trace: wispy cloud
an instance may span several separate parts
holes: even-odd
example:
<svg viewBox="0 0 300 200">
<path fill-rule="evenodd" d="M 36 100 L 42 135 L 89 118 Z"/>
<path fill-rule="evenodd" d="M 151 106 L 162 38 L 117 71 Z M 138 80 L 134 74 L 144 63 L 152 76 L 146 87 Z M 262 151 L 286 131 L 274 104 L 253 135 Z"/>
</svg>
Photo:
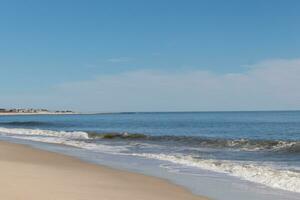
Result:
<svg viewBox="0 0 300 200">
<path fill-rule="evenodd" d="M 253 65 L 246 73 L 229 73 L 221 75 L 206 71 L 189 71 L 182 73 L 168 73 L 160 71 L 135 71 L 114 75 L 102 75 L 93 80 L 69 83 L 63 85 L 59 88 L 61 93 L 78 98 L 84 107 L 96 108 L 99 110 L 154 110 L 240 110 L 273 109 L 300 109 L 300 60 L 272 60 L 263 62 Z"/>
<path fill-rule="evenodd" d="M 273 60 L 260 62 L 252 66 L 245 73 L 236 73 L 216 74 L 212 72 L 197 70 L 178 73 L 172 73 L 160 71 L 133 71 L 125 73 L 110 75 L 99 75 L 97 78 L 90 80 L 66 83 L 51 90 L 46 94 L 35 97 L 36 101 L 51 104 L 53 108 L 57 105 L 68 108 L 91 111 L 93 110 L 102 111 L 138 111 L 203 110 L 264 110 L 287 109 L 300 109 L 300 59 L 295 60 Z M 29 102 L 34 103 L 31 95 L 30 99 L 20 97 L 20 102 Z"/>
<path fill-rule="evenodd" d="M 120 63 L 132 61 L 133 59 L 129 57 L 118 57 L 116 58 L 111 58 L 107 60 L 107 62 L 114 63 Z"/>
</svg>

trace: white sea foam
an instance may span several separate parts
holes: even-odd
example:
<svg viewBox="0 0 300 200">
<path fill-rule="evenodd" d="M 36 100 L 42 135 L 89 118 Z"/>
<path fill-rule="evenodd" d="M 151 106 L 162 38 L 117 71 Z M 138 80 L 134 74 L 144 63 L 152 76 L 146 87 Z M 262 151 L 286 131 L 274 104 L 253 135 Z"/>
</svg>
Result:
<svg viewBox="0 0 300 200">
<path fill-rule="evenodd" d="M 76 131 L 71 132 L 61 131 L 44 130 L 36 129 L 29 129 L 11 128 L 0 128 L 0 133 L 15 135 L 19 135 L 36 136 L 41 136 L 54 137 L 72 139 L 87 139 L 89 138 L 87 133 L 86 132 Z"/>
<path fill-rule="evenodd" d="M 157 154 L 153 154 L 143 153 L 141 154 L 134 154 L 135 156 L 139 156 L 148 158 L 161 160 L 192 167 L 198 167 L 202 169 L 223 173 L 238 177 L 242 179 L 262 184 L 271 187 L 296 192 L 300 192 L 300 173 L 295 172 L 286 170 L 278 170 L 268 166 L 263 166 L 247 162 L 237 162 L 221 160 L 205 159 L 196 159 L 191 156 L 175 155 Z"/>
<path fill-rule="evenodd" d="M 71 146 L 89 150 L 91 150 L 103 153 L 117 154 L 121 154 L 122 151 L 126 151 L 128 147 L 124 146 L 114 146 L 96 143 L 89 143 L 84 141 L 72 140 L 67 140 L 62 138 L 50 137 L 34 137 L 30 136 L 25 137 L 19 136 L 12 136 L 12 137 L 20 139 L 23 139 L 32 141 L 50 143 L 55 144 L 59 144 Z"/>
<path fill-rule="evenodd" d="M 0 128 L 0 133 L 15 138 L 41 142 L 59 144 L 67 145 L 80 148 L 97 151 L 105 153 L 111 153 L 115 154 L 127 150 L 126 146 L 114 146 L 96 143 L 87 142 L 86 140 L 89 139 L 88 134 L 89 133 L 77 131 L 70 132 L 62 131 L 40 130 L 41 129 L 33 129 L 5 128 Z"/>
</svg>

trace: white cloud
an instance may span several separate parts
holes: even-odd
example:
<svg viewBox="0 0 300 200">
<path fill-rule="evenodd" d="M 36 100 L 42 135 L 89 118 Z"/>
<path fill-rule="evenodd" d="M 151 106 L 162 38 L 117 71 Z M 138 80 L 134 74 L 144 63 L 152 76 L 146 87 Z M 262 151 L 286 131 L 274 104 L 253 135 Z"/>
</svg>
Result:
<svg viewBox="0 0 300 200">
<path fill-rule="evenodd" d="M 119 63 L 128 62 L 132 60 L 132 58 L 128 57 L 120 57 L 116 58 L 111 58 L 107 60 L 107 62 L 114 63 Z"/>
<path fill-rule="evenodd" d="M 90 111 L 94 110 L 99 111 L 177 111 L 226 110 L 257 110 L 300 109 L 300 59 L 298 60 L 277 60 L 265 61 L 252 66 L 244 73 L 237 73 L 217 74 L 207 71 L 187 71 L 183 73 L 174 73 L 159 71 L 134 71 L 120 74 L 110 75 L 100 75 L 96 78 L 92 80 L 66 83 L 58 86 L 42 96 L 34 98 L 37 105 L 49 105 L 56 108 L 68 108 L 77 110 Z M 26 100 L 19 98 L 26 102 L 32 102 L 32 98 Z"/>
</svg>

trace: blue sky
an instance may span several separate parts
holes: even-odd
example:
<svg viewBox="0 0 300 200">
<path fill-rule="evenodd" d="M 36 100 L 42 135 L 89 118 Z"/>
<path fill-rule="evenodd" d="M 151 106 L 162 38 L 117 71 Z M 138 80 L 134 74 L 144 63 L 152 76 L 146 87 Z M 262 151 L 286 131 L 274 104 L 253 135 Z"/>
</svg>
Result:
<svg viewBox="0 0 300 200">
<path fill-rule="evenodd" d="M 1 72 L 0 87 L 1 96 L 0 103 L 5 107 L 46 107 L 52 109 L 69 108 L 82 111 L 134 111 L 199 110 L 244 110 L 277 109 L 300 109 L 300 98 L 296 93 L 297 78 L 289 78 L 299 72 L 300 44 L 300 2 L 295 0 L 243 1 L 201 1 L 197 0 L 181 1 L 143 1 L 139 0 L 83 1 L 15 1 L 0 1 L 0 68 Z M 237 74 L 252 80 L 246 84 L 266 89 L 249 97 L 242 92 L 250 88 L 233 89 L 235 84 L 241 84 L 241 82 L 230 83 L 225 77 L 231 74 Z M 279 102 L 268 101 L 279 97 L 273 94 L 277 88 L 268 82 L 266 78 L 257 86 L 257 75 L 251 75 L 263 70 L 257 67 L 272 70 L 263 76 L 276 75 L 272 78 L 286 87 L 281 90 L 290 92 L 281 94 Z M 216 78 L 221 85 L 228 85 L 228 88 L 217 89 L 211 97 L 207 92 L 216 88 L 206 88 Z M 197 84 L 190 84 L 185 81 L 192 77 Z M 201 79 L 212 78 L 206 83 L 197 83 Z M 138 80 L 137 74 L 149 81 Z M 175 86 L 186 88 L 172 91 Z M 217 97 L 220 101 L 215 102 L 211 99 Z M 150 92 L 143 94 L 146 89 L 151 88 Z M 272 73 L 275 71 L 282 70 L 282 73 Z M 286 83 L 287 79 L 292 79 L 291 83 Z M 194 74 L 202 74 L 198 76 L 189 77 Z M 119 81 L 119 87 L 113 86 Z M 279 74 L 287 74 L 284 78 Z M 248 103 L 249 98 L 255 100 Z M 85 85 L 82 92 L 81 85 Z M 255 99 L 260 95 L 262 99 Z M 149 100 L 154 96 L 156 100 Z"/>
</svg>

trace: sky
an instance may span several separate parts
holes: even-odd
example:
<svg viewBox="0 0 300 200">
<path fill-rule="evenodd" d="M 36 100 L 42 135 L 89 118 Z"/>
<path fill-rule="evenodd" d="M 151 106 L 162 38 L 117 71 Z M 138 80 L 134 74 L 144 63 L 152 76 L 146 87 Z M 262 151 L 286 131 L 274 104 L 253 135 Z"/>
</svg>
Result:
<svg viewBox="0 0 300 200">
<path fill-rule="evenodd" d="M 0 107 L 13 108 L 25 108 L 70 109 L 83 112 L 172 111 L 221 111 L 260 110 L 300 110 L 300 1 L 294 0 L 227 0 L 189 0 L 185 1 L 173 0 L 109 0 L 105 1 L 53 0 L 0 0 Z"/>
</svg>

